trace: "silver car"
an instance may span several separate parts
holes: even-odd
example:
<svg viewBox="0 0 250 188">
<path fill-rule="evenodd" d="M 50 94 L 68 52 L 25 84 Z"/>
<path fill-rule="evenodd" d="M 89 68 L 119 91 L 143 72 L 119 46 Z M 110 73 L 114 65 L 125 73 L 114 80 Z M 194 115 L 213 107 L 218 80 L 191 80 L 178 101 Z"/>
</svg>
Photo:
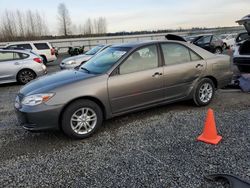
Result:
<svg viewBox="0 0 250 188">
<path fill-rule="evenodd" d="M 64 59 L 60 64 L 60 68 L 63 69 L 71 69 L 77 67 L 86 62 L 90 59 L 95 55 L 105 49 L 111 45 L 99 45 L 95 47 L 94 47 L 84 54 L 71 57 Z"/>
<path fill-rule="evenodd" d="M 89 136 L 95 132 L 102 124 L 103 120 L 131 112 L 140 110 L 154 106 L 184 100 L 193 100 L 197 106 L 201 106 L 208 105 L 212 100 L 216 90 L 217 89 L 225 86 L 231 82 L 232 74 L 230 67 L 230 57 L 225 55 L 215 55 L 197 46 L 186 42 L 172 41 L 153 41 L 137 43 L 116 45 L 107 48 L 89 60 L 78 69 L 64 70 L 51 75 L 46 76 L 28 84 L 21 89 L 17 96 L 15 104 L 20 123 L 25 129 L 32 130 L 59 129 L 69 136 L 76 138 L 84 138 Z"/>
<path fill-rule="evenodd" d="M 41 57 L 33 52 L 28 50 L 24 50 L 4 49 L 0 49 L 0 84 L 4 83 L 17 82 L 22 83 L 20 84 L 25 84 L 39 76 L 46 74 L 47 72 L 46 66 L 44 65 Z"/>
</svg>

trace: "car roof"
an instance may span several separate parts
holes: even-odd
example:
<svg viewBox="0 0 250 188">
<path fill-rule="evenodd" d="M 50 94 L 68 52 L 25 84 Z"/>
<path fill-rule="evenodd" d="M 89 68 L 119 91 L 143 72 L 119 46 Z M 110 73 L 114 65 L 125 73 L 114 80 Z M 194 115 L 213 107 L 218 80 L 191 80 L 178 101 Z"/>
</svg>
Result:
<svg viewBox="0 0 250 188">
<path fill-rule="evenodd" d="M 5 48 L 7 49 L 1 48 L 0 47 L 0 52 L 12 52 L 25 53 L 31 53 L 30 50 L 23 49 L 17 50 L 19 49 L 9 49 Z"/>
<path fill-rule="evenodd" d="M 7 46 L 13 45 L 24 44 L 28 44 L 41 43 L 50 43 L 46 41 L 19 41 L 17 42 L 11 42 L 7 43 L 6 47 Z"/>
<path fill-rule="evenodd" d="M 135 48 L 147 45 L 153 44 L 164 43 L 169 42 L 173 42 L 178 43 L 185 44 L 188 42 L 184 42 L 175 40 L 152 40 L 148 41 L 134 42 L 129 43 L 119 44 L 115 44 L 110 47 L 117 47 L 124 48 L 122 47 L 127 48 L 125 47 L 130 48 Z"/>
</svg>

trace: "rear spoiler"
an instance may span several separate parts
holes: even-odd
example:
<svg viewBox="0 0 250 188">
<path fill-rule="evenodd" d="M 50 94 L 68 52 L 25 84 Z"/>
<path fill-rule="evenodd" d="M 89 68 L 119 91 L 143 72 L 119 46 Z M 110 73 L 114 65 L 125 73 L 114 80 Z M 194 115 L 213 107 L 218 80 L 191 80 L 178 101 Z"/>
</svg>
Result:
<svg viewBox="0 0 250 188">
<path fill-rule="evenodd" d="M 173 40 L 187 42 L 183 37 L 177 35 L 171 34 L 169 34 L 164 37 L 168 40 Z"/>
</svg>

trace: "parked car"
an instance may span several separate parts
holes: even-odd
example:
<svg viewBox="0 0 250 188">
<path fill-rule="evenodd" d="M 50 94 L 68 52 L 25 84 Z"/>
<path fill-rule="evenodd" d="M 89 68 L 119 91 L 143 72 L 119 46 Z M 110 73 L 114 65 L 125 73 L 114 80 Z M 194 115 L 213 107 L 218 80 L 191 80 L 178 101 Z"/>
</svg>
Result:
<svg viewBox="0 0 250 188">
<path fill-rule="evenodd" d="M 190 35 L 192 36 L 187 36 L 183 37 L 187 42 L 192 43 L 192 41 L 193 41 L 199 36 Z"/>
<path fill-rule="evenodd" d="M 55 61 L 57 59 L 55 49 L 49 44 L 51 43 L 45 42 L 19 42 L 15 43 L 11 43 L 5 46 L 5 48 L 13 49 L 14 48 L 21 48 L 31 50 L 37 54 L 39 54 L 43 59 L 44 64 L 48 63 L 49 62 Z"/>
<path fill-rule="evenodd" d="M 236 39 L 236 45 L 234 50 L 233 61 L 235 65 L 237 65 L 238 68 L 240 72 L 243 72 L 250 73 L 250 15 L 248 15 L 239 20 L 236 22 L 240 25 L 244 25 L 245 29 L 246 29 L 247 33 L 241 33 Z"/>
<path fill-rule="evenodd" d="M 84 53 L 84 50 L 85 46 L 81 46 L 83 47 L 69 47 L 68 50 L 68 54 L 72 56 L 82 54 Z"/>
<path fill-rule="evenodd" d="M 79 55 L 72 57 L 67 58 L 63 60 L 62 61 L 60 64 L 60 68 L 63 69 L 71 69 L 79 66 L 84 63 L 90 59 L 95 55 L 105 49 L 111 45 L 99 45 L 95 47 L 86 52 L 85 54 Z"/>
<path fill-rule="evenodd" d="M 26 50 L 18 50 L 4 49 L 0 49 L 0 84 L 4 83 L 17 82 L 22 83 L 20 84 L 25 84 L 39 76 L 46 74 L 47 70 L 45 65 L 43 64 L 42 59 L 41 57 L 34 53 L 30 51 Z"/>
<path fill-rule="evenodd" d="M 223 45 L 224 45 L 223 41 L 214 35 L 210 34 L 205 34 L 207 35 L 200 35 L 194 38 L 191 42 L 192 43 L 206 50 L 216 54 L 221 54 L 223 51 Z"/>
<path fill-rule="evenodd" d="M 237 33 L 234 33 L 230 34 L 223 34 L 219 35 L 219 37 L 223 42 L 223 49 L 232 48 L 235 44 L 235 40 L 237 35 L 238 35 Z"/>
<path fill-rule="evenodd" d="M 216 89 L 226 86 L 231 81 L 232 73 L 230 67 L 230 57 L 225 55 L 215 55 L 190 43 L 177 41 L 166 41 L 161 41 L 141 42 L 128 44 L 114 45 L 104 50 L 89 60 L 78 69 L 65 70 L 46 76 L 31 83 L 22 88 L 17 95 L 15 105 L 19 121 L 24 128 L 28 130 L 60 129 L 69 136 L 75 138 L 86 138 L 95 132 L 102 124 L 103 120 L 131 112 L 158 105 L 179 101 L 192 99 L 197 106 L 203 106 L 209 104 L 213 98 Z"/>
</svg>

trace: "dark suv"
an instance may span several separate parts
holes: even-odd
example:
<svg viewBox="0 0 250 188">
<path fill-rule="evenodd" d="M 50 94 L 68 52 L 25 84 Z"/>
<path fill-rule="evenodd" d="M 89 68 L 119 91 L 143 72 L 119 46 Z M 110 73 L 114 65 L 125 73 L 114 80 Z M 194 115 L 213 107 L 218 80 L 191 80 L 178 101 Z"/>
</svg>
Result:
<svg viewBox="0 0 250 188">
<path fill-rule="evenodd" d="M 223 41 L 214 35 L 210 34 L 205 34 L 207 35 L 200 35 L 193 38 L 190 42 L 200 47 L 213 53 L 220 54 L 223 52 Z"/>
<path fill-rule="evenodd" d="M 240 25 L 244 25 L 245 28 L 247 32 L 239 34 L 236 39 L 236 45 L 234 50 L 233 61 L 234 63 L 238 68 L 240 72 L 250 73 L 250 15 L 248 15 L 239 20 L 236 22 Z"/>
</svg>

